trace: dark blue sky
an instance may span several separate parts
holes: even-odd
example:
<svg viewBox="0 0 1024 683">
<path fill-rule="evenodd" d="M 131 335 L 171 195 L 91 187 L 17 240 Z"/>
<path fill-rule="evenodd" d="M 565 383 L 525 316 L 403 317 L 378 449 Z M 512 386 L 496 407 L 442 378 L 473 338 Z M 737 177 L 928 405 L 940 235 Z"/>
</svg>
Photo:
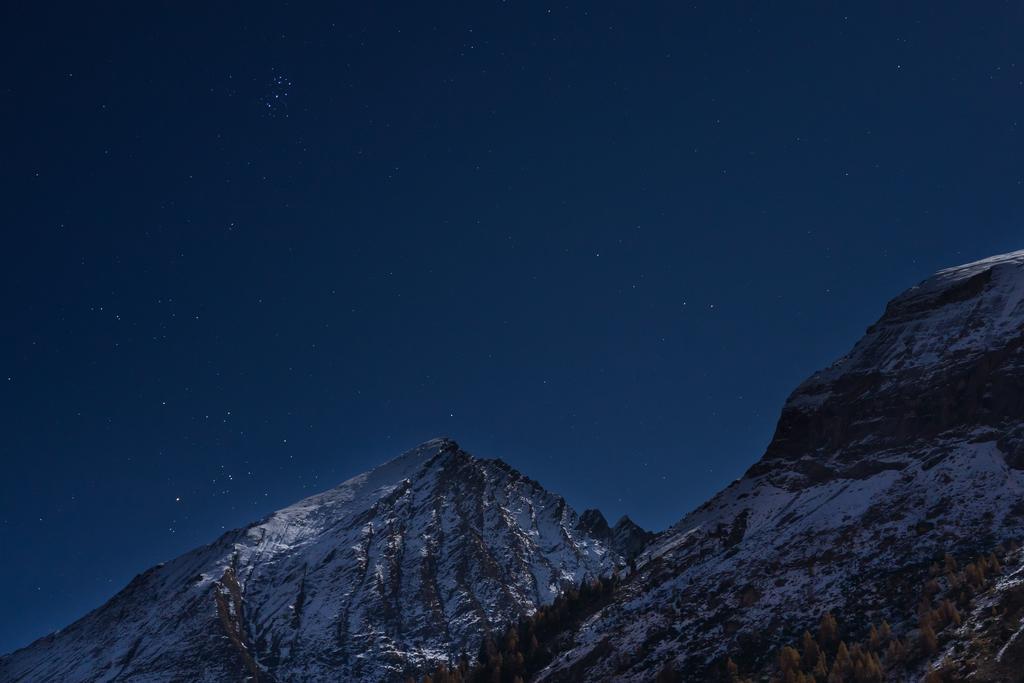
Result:
<svg viewBox="0 0 1024 683">
<path fill-rule="evenodd" d="M 2 8 L 2 334 L 0 338 L 0 652 L 66 624 L 112 595 L 135 573 L 383 461 L 430 437 L 449 434 L 476 455 L 503 458 L 582 508 L 598 505 L 612 521 L 625 512 L 647 527 L 663 528 L 747 469 L 765 447 L 786 394 L 805 376 L 847 350 L 893 295 L 940 267 L 1023 247 L 1024 168 L 1020 126 L 1024 103 L 1024 15 L 1018 3 L 593 3 L 478 3 L 236 5 L 109 3 Z"/>
</svg>

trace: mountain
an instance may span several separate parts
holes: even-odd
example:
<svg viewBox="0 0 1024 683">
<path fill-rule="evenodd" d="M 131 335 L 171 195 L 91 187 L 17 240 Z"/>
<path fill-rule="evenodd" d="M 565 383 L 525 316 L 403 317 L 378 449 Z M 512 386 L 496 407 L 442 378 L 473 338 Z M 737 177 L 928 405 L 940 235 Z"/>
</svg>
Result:
<svg viewBox="0 0 1024 683">
<path fill-rule="evenodd" d="M 848 354 L 802 383 L 788 398 L 765 454 L 740 478 L 667 530 L 653 535 L 624 518 L 613 526 L 595 509 L 578 515 L 561 499 L 500 461 L 475 459 L 449 440 L 430 441 L 391 462 L 141 575 L 110 602 L 68 627 L 0 660 L 0 679 L 15 681 L 385 681 L 455 660 L 462 651 L 482 654 L 480 666 L 461 665 L 456 679 L 441 671 L 436 680 L 583 682 L 772 681 L 776 683 L 1024 682 L 1024 475 L 1024 251 L 941 271 L 895 298 Z"/>
<path fill-rule="evenodd" d="M 807 660 L 817 661 L 813 651 L 795 657 L 806 670 L 785 672 L 775 655 L 786 642 L 800 648 L 803 631 L 819 634 L 803 649 L 830 649 L 828 662 L 853 654 L 859 673 L 834 680 L 882 680 L 871 671 L 881 667 L 890 680 L 961 680 L 970 673 L 978 681 L 1024 680 L 1024 634 L 1019 620 L 1024 609 L 1024 568 L 1014 544 L 1024 533 L 1024 251 L 944 270 L 895 298 L 848 354 L 802 383 L 788 399 L 765 455 L 742 477 L 652 541 L 637 559 L 639 568 L 618 590 L 615 598 L 567 635 L 559 656 L 533 678 L 539 681 L 603 681 L 700 680 L 739 680 L 740 675 L 776 675 L 787 681 L 815 681 Z M 833 639 L 831 619 L 836 619 L 839 636 Z M 835 641 L 846 641 L 841 655 Z"/>
<path fill-rule="evenodd" d="M 401 681 L 403 672 L 477 648 L 483 630 L 501 625 L 548 602 L 567 587 L 611 572 L 622 561 L 604 542 L 587 533 L 567 503 L 499 460 L 475 459 L 450 440 L 442 439 L 429 442 L 375 469 L 278 512 L 246 528 L 229 532 L 213 543 L 144 572 L 107 603 L 70 626 L 0 660 L 0 681 Z"/>
</svg>

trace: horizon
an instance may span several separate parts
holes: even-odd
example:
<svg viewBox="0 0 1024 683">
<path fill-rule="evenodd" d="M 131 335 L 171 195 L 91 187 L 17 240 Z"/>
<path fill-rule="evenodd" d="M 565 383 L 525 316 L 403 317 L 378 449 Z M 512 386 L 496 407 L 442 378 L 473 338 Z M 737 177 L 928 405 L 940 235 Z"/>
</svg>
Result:
<svg viewBox="0 0 1024 683">
<path fill-rule="evenodd" d="M 610 3 L 539 6 L 491 3 L 464 8 L 403 3 L 390 7 L 253 7 L 241 14 L 214 6 L 196 14 L 169 7 L 6 7 L 3 51 L 13 68 L 6 85 L 5 249 L 2 409 L 6 418 L 0 482 L 0 653 L 6 654 L 67 625 L 110 598 L 139 572 L 374 467 L 441 433 L 476 457 L 501 459 L 581 511 L 596 507 L 610 521 L 626 515 L 645 529 L 664 530 L 740 476 L 764 454 L 786 397 L 807 377 L 845 354 L 897 294 L 944 269 L 1021 248 L 1024 172 L 1018 112 L 1024 107 L 1024 48 L 1016 38 L 1019 9 L 868 5 L 777 9 L 659 3 L 627 10 Z"/>
</svg>

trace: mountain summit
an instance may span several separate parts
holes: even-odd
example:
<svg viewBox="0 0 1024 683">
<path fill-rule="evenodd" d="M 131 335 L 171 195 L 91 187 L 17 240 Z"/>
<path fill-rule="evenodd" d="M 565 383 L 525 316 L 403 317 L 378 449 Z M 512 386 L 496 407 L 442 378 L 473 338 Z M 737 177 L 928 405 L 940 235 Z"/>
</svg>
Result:
<svg viewBox="0 0 1024 683">
<path fill-rule="evenodd" d="M 561 499 L 500 461 L 475 459 L 449 439 L 432 440 L 375 469 L 275 513 L 252 526 L 225 534 L 218 541 L 142 573 L 106 604 L 66 628 L 0 660 L 0 679 L 7 681 L 229 681 L 398 680 L 406 669 L 475 649 L 484 630 L 504 624 L 548 602 L 566 588 L 610 571 L 621 562 L 604 544 L 581 529 L 576 513 Z"/>
</svg>

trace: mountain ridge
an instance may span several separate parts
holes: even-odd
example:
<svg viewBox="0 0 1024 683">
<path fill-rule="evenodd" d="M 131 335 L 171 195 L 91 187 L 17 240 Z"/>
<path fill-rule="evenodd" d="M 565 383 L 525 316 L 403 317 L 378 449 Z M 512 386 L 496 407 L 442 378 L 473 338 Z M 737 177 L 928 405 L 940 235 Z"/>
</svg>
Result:
<svg viewBox="0 0 1024 683">
<path fill-rule="evenodd" d="M 785 402 L 772 441 L 747 472 L 662 533 L 645 532 L 625 517 L 613 526 L 595 509 L 578 514 L 560 497 L 502 461 L 473 458 L 447 437 L 431 440 L 386 463 L 140 575 L 107 604 L 61 631 L 0 659 L 0 673 L 12 680 L 228 680 L 385 680 L 455 659 L 488 632 L 499 632 L 582 582 L 612 573 L 614 590 L 566 625 L 531 681 L 717 680 L 724 660 L 761 679 L 782 674 L 777 648 L 839 615 L 844 638 L 865 640 L 876 624 L 886 624 L 888 650 L 855 649 L 872 680 L 997 680 L 1024 663 L 1024 649 L 1008 639 L 1024 632 L 1024 558 L 1012 547 L 1024 534 L 1024 287 L 1024 250 L 943 270 L 896 296 L 848 353 L 799 384 Z M 143 627 L 143 637 L 118 631 L 124 620 Z M 159 605 L 181 607 L 169 625 Z"/>
</svg>

